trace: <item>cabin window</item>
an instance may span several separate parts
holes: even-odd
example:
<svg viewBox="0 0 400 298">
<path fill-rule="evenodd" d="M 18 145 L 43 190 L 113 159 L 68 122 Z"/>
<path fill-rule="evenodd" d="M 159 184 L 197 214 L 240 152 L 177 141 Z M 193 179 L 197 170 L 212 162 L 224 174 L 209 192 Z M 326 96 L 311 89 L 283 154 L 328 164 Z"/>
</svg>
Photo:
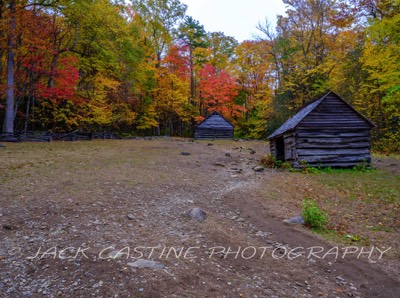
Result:
<svg viewBox="0 0 400 298">
<path fill-rule="evenodd" d="M 282 137 L 278 137 L 276 140 L 276 159 L 278 160 L 285 161 L 285 148 L 283 136 Z"/>
</svg>

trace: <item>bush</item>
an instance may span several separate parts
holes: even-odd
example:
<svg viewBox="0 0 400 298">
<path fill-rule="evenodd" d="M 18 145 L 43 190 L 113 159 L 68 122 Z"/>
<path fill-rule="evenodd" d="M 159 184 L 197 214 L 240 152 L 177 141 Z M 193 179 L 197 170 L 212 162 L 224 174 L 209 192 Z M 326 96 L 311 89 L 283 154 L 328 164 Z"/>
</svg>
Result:
<svg viewBox="0 0 400 298">
<path fill-rule="evenodd" d="M 273 155 L 269 154 L 268 155 L 264 155 L 261 159 L 261 164 L 266 167 L 268 168 L 272 168 L 276 167 L 276 159 Z"/>
<path fill-rule="evenodd" d="M 305 223 L 313 229 L 318 230 L 325 230 L 328 219 L 328 216 L 324 211 L 320 210 L 318 206 L 316 201 L 308 198 L 305 198 L 303 205 L 302 215 L 305 222 Z"/>
<path fill-rule="evenodd" d="M 292 165 L 288 162 L 284 162 L 281 164 L 281 168 L 285 170 L 290 170 L 292 169 Z"/>
<path fill-rule="evenodd" d="M 269 168 L 281 168 L 285 170 L 290 170 L 292 167 L 290 163 L 281 161 L 276 159 L 274 155 L 268 154 L 269 155 L 264 155 L 261 159 L 261 163 L 264 167 Z"/>
<path fill-rule="evenodd" d="M 366 163 L 362 163 L 355 165 L 353 168 L 353 170 L 358 171 L 364 172 L 368 172 L 370 169 L 369 165 Z"/>
</svg>

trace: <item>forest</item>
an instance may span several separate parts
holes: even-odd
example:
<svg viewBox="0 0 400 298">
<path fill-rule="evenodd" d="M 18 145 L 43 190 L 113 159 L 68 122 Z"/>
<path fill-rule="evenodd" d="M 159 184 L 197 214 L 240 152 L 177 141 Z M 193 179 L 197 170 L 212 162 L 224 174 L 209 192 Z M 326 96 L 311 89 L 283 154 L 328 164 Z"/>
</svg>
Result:
<svg viewBox="0 0 400 298">
<path fill-rule="evenodd" d="M 336 92 L 377 125 L 373 132 L 374 149 L 386 152 L 400 152 L 400 0 L 283 0 L 287 8 L 284 15 L 278 16 L 276 24 L 265 21 L 254 25 L 258 30 L 258 36 L 251 40 L 240 42 L 221 32 L 207 32 L 203 25 L 186 13 L 187 6 L 178 0 L 134 0 L 130 1 L 106 0 L 0 0 L 0 119 L 4 133 L 31 131 L 67 132 L 78 129 L 87 132 L 114 132 L 124 135 L 158 135 L 191 136 L 194 126 L 213 111 L 218 111 L 236 126 L 235 135 L 240 138 L 263 139 L 303 106 L 329 90 Z"/>
</svg>

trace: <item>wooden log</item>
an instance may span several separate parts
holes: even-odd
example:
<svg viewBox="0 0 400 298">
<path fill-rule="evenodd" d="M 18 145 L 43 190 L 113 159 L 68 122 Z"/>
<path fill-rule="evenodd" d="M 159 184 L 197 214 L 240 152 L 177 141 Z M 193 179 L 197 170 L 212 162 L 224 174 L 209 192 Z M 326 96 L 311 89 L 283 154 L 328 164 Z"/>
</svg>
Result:
<svg viewBox="0 0 400 298">
<path fill-rule="evenodd" d="M 304 132 L 302 131 L 297 133 L 297 138 L 300 139 L 310 139 L 314 138 L 319 139 L 333 139 L 337 138 L 339 140 L 343 139 L 344 140 L 348 138 L 361 139 L 368 139 L 369 141 L 370 135 L 369 133 L 362 132 L 358 133 L 354 132 L 324 132 L 326 131 L 317 132 L 316 131 Z"/>
<path fill-rule="evenodd" d="M 339 128 L 343 130 L 350 129 L 367 129 L 370 127 L 364 122 L 356 122 L 350 123 L 352 122 L 344 123 L 337 123 L 317 122 L 308 122 L 306 123 L 301 123 L 301 127 L 303 127 L 307 128 L 312 127 L 320 129 Z"/>
<path fill-rule="evenodd" d="M 370 143 L 368 142 L 334 142 L 336 143 L 328 142 L 299 142 L 296 147 L 298 149 L 309 149 L 313 148 L 318 149 L 318 148 L 322 149 L 329 148 L 335 148 L 339 149 L 344 148 L 370 148 Z"/>
<path fill-rule="evenodd" d="M 332 163 L 341 162 L 345 162 L 360 163 L 364 161 L 369 162 L 370 162 L 371 158 L 369 154 L 364 154 L 362 155 L 352 155 L 342 156 L 336 155 L 306 156 L 298 156 L 298 161 L 304 160 L 308 162 L 309 163 L 315 163 L 317 164 L 323 162 L 328 162 Z"/>
<path fill-rule="evenodd" d="M 350 155 L 354 155 L 369 154 L 370 152 L 369 148 L 362 148 L 346 149 L 348 148 L 342 149 L 331 148 L 328 148 L 324 149 L 296 149 L 298 156 L 314 156 L 335 155 L 340 155 L 345 156 Z"/>
</svg>

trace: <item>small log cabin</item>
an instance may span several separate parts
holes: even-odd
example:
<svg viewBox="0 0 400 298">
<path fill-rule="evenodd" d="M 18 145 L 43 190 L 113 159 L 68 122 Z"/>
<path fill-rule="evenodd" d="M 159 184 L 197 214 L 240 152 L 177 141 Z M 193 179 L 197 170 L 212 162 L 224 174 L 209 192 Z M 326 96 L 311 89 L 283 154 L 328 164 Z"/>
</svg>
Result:
<svg viewBox="0 0 400 298">
<path fill-rule="evenodd" d="M 211 115 L 210 115 L 195 127 L 195 139 L 233 139 L 234 135 L 234 127 L 232 124 L 216 111 L 213 111 Z"/>
<path fill-rule="evenodd" d="M 370 150 L 370 131 L 375 125 L 354 109 L 350 104 L 333 92 L 331 91 L 325 95 L 302 109 L 268 137 L 270 144 L 270 152 L 277 160 L 286 161 L 296 168 L 300 168 L 306 165 L 315 166 L 351 167 L 361 163 L 369 165 L 371 161 Z"/>
</svg>

